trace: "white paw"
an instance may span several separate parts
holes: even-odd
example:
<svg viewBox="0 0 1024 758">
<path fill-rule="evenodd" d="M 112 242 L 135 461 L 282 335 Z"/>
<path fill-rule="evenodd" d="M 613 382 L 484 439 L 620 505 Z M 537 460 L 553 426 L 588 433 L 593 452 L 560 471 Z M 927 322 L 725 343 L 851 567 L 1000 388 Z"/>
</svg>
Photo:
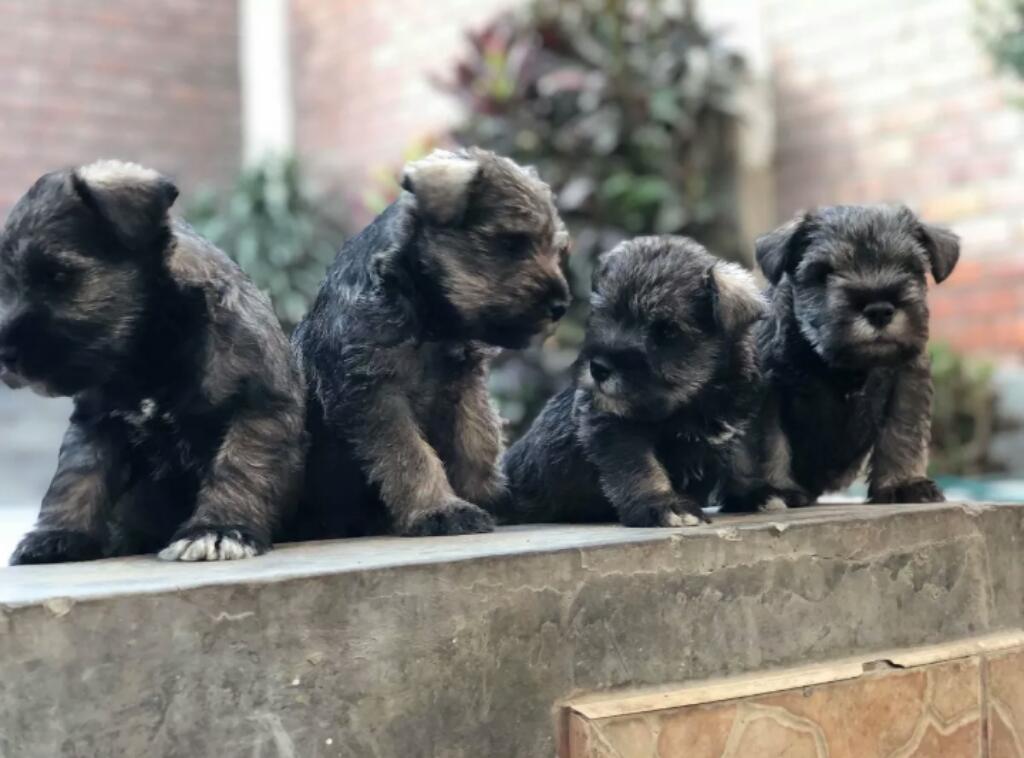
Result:
<svg viewBox="0 0 1024 758">
<path fill-rule="evenodd" d="M 672 512 L 668 514 L 666 521 L 668 527 L 695 526 L 701 524 L 701 520 L 695 515 L 688 513 L 678 514 L 680 513 Z"/>
<path fill-rule="evenodd" d="M 232 560 L 252 557 L 258 554 L 256 547 L 226 536 L 222 536 L 215 533 L 208 533 L 196 537 L 177 540 L 169 545 L 158 554 L 159 559 L 170 561 L 205 561 Z"/>
<path fill-rule="evenodd" d="M 765 512 L 779 512 L 788 510 L 788 507 L 783 499 L 777 496 L 772 496 L 761 506 L 760 511 Z"/>
</svg>

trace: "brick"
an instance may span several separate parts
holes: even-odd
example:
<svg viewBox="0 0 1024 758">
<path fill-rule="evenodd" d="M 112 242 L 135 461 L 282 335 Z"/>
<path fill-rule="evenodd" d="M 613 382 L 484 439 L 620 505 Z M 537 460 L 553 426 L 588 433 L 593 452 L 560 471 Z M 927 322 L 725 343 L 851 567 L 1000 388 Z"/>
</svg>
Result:
<svg viewBox="0 0 1024 758">
<path fill-rule="evenodd" d="M 235 0 L 108 0 L 102 3 L 0 1 L 0 87 L 0 144 L 13 147 L 4 151 L 5 172 L 0 178 L 0 217 L 36 176 L 49 169 L 104 157 L 122 157 L 150 164 L 176 177 L 186 192 L 204 184 L 226 185 L 238 168 L 240 138 L 236 6 Z"/>
</svg>

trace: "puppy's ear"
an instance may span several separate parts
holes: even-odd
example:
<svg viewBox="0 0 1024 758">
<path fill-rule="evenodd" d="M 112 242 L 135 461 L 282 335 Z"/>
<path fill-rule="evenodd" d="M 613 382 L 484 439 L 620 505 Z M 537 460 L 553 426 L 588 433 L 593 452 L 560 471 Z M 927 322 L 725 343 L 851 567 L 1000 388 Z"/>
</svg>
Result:
<svg viewBox="0 0 1024 758">
<path fill-rule="evenodd" d="M 812 220 L 810 214 L 802 214 L 772 232 L 758 237 L 755 243 L 755 260 L 771 284 L 777 284 L 784 273 L 791 272 L 795 269 L 806 247 L 808 233 Z"/>
<path fill-rule="evenodd" d="M 441 150 L 436 150 L 425 158 L 408 163 L 403 170 L 401 187 L 415 196 L 417 209 L 428 221 L 440 226 L 457 225 L 462 219 L 468 206 L 472 188 L 480 173 L 481 168 L 479 162 L 470 157 Z"/>
<path fill-rule="evenodd" d="M 153 240 L 164 226 L 167 212 L 178 196 L 178 189 L 172 182 L 155 171 L 132 163 L 110 160 L 96 162 L 74 170 L 71 177 L 72 187 L 82 201 L 106 222 L 118 238 L 131 249 L 143 248 Z"/>
<path fill-rule="evenodd" d="M 959 237 L 949 229 L 919 222 L 918 238 L 924 247 L 929 256 L 932 272 L 936 283 L 941 283 L 951 274 L 959 259 L 960 249 Z"/>
<path fill-rule="evenodd" d="M 724 332 L 730 334 L 738 333 L 764 316 L 767 310 L 767 302 L 761 293 L 753 276 L 749 271 L 737 264 L 718 261 L 706 271 L 706 279 L 710 292 L 715 321 Z"/>
</svg>

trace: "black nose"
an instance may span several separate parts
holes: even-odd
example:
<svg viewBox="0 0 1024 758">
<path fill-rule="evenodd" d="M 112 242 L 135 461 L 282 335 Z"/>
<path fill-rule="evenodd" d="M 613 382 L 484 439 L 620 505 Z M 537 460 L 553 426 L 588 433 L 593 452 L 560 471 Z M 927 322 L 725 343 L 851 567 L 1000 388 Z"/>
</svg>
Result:
<svg viewBox="0 0 1024 758">
<path fill-rule="evenodd" d="M 17 362 L 18 354 L 15 347 L 8 345 L 0 345 L 0 367 L 7 368 L 13 368 Z"/>
<path fill-rule="evenodd" d="M 880 328 L 885 326 L 890 323 L 895 312 L 895 308 L 892 303 L 884 301 L 880 301 L 871 303 L 864 308 L 863 312 L 868 321 L 875 327 Z"/>
<path fill-rule="evenodd" d="M 612 374 L 612 367 L 600 359 L 595 358 L 590 361 L 589 367 L 591 375 L 595 381 L 599 384 L 608 379 Z"/>
<path fill-rule="evenodd" d="M 552 321 L 558 321 L 564 316 L 568 309 L 568 304 L 563 301 L 552 304 L 549 308 L 549 315 Z"/>
</svg>

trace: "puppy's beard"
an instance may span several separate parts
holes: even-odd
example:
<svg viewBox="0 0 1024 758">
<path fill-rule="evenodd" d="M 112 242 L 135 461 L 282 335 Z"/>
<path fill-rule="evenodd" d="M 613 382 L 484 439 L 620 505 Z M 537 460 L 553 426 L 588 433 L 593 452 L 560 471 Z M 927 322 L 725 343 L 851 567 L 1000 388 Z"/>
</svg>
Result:
<svg viewBox="0 0 1024 758">
<path fill-rule="evenodd" d="M 898 311 L 886 326 L 876 327 L 863 317 L 857 317 L 850 326 L 848 331 L 849 339 L 845 352 L 850 353 L 850 358 L 864 363 L 884 365 L 904 360 L 919 351 L 919 346 L 912 338 L 910 322 L 906 314 Z"/>
<path fill-rule="evenodd" d="M 9 371 L 0 371 L 0 381 L 11 390 L 17 390 L 27 388 L 35 394 L 44 397 L 57 397 L 60 393 L 45 383 L 31 380 L 27 378 Z"/>
<path fill-rule="evenodd" d="M 595 389 L 592 393 L 593 397 L 592 401 L 595 408 L 604 413 L 615 416 L 626 417 L 633 415 L 633 410 L 629 402 L 624 399 L 611 395 L 607 394 L 599 389 Z"/>
</svg>

